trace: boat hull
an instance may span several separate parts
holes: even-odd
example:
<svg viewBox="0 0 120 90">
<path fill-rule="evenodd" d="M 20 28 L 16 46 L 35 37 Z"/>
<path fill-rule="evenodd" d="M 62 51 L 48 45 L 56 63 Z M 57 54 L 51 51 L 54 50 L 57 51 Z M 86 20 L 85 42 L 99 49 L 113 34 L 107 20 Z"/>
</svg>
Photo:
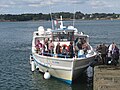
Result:
<svg viewBox="0 0 120 90">
<path fill-rule="evenodd" d="M 79 58 L 60 58 L 52 57 L 44 56 L 36 54 L 33 54 L 34 62 L 35 62 L 35 66 L 39 68 L 39 71 L 45 73 L 43 72 L 49 71 L 50 75 L 52 75 L 52 76 L 61 80 L 69 84 L 72 84 L 72 81 L 79 77 L 84 70 L 89 66 L 94 59 L 94 56 L 89 58 L 81 58 L 83 59 Z"/>
<path fill-rule="evenodd" d="M 87 67 L 91 65 L 91 64 L 94 60 L 94 56 L 92 57 L 82 59 L 78 59 L 74 61 L 73 65 L 73 69 L 72 80 L 74 80 L 80 76 L 82 72 L 83 73 Z"/>
</svg>

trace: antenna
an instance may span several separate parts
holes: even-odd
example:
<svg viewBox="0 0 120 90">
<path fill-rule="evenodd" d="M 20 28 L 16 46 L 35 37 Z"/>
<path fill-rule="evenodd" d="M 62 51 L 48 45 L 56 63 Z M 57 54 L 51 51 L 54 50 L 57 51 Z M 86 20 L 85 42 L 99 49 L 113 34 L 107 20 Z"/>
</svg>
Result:
<svg viewBox="0 0 120 90">
<path fill-rule="evenodd" d="M 73 17 L 73 27 L 75 24 L 75 4 L 74 6 Z"/>
<path fill-rule="evenodd" d="M 53 21 L 52 16 L 50 4 L 51 0 L 49 2 L 49 8 L 51 21 L 52 25 L 52 29 L 54 29 Z"/>
</svg>

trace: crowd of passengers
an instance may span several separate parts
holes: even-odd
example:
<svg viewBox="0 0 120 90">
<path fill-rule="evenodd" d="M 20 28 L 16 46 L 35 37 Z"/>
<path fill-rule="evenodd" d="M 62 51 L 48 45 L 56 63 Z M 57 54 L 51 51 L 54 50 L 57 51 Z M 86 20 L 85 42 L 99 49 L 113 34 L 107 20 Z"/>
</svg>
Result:
<svg viewBox="0 0 120 90">
<path fill-rule="evenodd" d="M 86 41 L 86 40 L 79 38 L 77 38 L 74 42 L 72 41 L 71 40 L 69 46 L 65 45 L 65 44 L 61 46 L 59 41 L 56 46 L 54 44 L 52 40 L 45 39 L 44 44 L 42 44 L 38 39 L 36 44 L 35 48 L 36 46 L 36 51 L 38 54 L 42 54 L 48 56 L 53 56 L 55 54 L 58 56 L 56 57 L 68 57 L 73 58 L 74 56 L 78 57 L 78 54 L 79 50 L 83 50 L 85 55 L 87 52 L 87 50 L 91 49 L 90 48 Z M 73 47 L 73 43 L 75 43 L 74 45 Z M 54 51 L 55 48 L 55 52 Z"/>
<path fill-rule="evenodd" d="M 100 53 L 101 58 L 102 60 L 102 64 L 109 64 L 109 62 L 110 60 L 112 64 L 116 66 L 119 62 L 118 63 L 119 57 L 119 49 L 115 43 L 113 42 L 112 44 L 108 45 L 108 46 L 104 44 L 105 43 L 98 45 L 100 46 L 97 46 L 96 50 L 99 54 Z"/>
<path fill-rule="evenodd" d="M 77 58 L 78 56 L 78 52 L 81 50 L 83 50 L 85 55 L 86 53 L 87 55 L 87 50 L 90 50 L 90 47 L 86 41 L 87 40 L 85 40 L 82 38 L 78 38 L 73 42 L 72 40 L 69 45 L 70 46 L 64 45 L 61 46 L 59 42 L 58 42 L 56 46 L 54 44 L 52 40 L 48 41 L 50 40 L 46 39 L 45 40 L 43 45 L 38 39 L 36 44 L 35 48 L 36 46 L 36 51 L 38 54 L 42 54 L 48 56 L 52 56 L 56 54 L 58 58 L 59 57 L 68 57 L 72 58 L 76 56 Z M 116 65 L 120 62 L 118 62 L 119 58 L 119 50 L 116 44 L 113 41 L 113 43 L 107 46 L 104 43 L 99 45 L 100 46 L 97 46 L 96 50 L 99 54 L 100 53 L 101 58 L 102 62 L 102 64 L 108 64 L 108 61 L 112 61 L 113 64 Z M 74 47 L 73 45 L 74 42 Z M 55 53 L 54 51 L 55 48 Z"/>
</svg>

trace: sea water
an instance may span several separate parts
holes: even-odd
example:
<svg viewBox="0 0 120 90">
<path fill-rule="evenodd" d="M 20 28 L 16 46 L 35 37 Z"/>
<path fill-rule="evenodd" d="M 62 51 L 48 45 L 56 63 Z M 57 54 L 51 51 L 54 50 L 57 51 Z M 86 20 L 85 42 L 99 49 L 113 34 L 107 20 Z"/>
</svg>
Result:
<svg viewBox="0 0 120 90">
<path fill-rule="evenodd" d="M 78 79 L 74 81 L 74 84 L 70 86 L 70 85 L 64 83 L 54 78 L 51 78 L 48 80 L 43 79 L 43 74 L 37 71 L 33 73 L 31 71 L 29 61 L 29 56 L 31 53 L 31 43 L 32 39 L 33 31 L 36 31 L 39 26 L 42 25 L 47 28 L 51 27 L 51 22 L 49 21 L 29 21 L 27 22 L 0 22 L 0 90 L 92 90 L 92 78 L 88 78 L 86 73 L 84 72 Z M 120 21 L 118 20 L 88 20 L 77 20 L 76 22 L 75 20 L 75 25 L 78 29 L 78 30 L 87 34 L 90 36 L 90 43 L 94 48 L 94 50 L 98 44 L 104 43 L 107 45 L 112 44 L 110 43 L 115 42 L 120 48 Z M 71 21 L 64 21 L 65 25 L 69 25 L 73 22 Z"/>
</svg>

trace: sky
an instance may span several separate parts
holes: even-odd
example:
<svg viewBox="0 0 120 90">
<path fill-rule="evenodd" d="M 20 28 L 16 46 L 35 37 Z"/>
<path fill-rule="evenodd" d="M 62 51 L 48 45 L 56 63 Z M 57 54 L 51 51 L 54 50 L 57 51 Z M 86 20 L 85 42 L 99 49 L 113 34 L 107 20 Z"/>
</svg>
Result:
<svg viewBox="0 0 120 90">
<path fill-rule="evenodd" d="M 120 14 L 120 0 L 0 0 L 0 14 L 17 14 L 34 13 L 41 13 L 45 14 L 57 12 L 71 12 L 73 13 L 77 11 L 81 11 L 83 13 L 90 13 L 88 14 L 93 13 L 115 13 Z"/>
</svg>

